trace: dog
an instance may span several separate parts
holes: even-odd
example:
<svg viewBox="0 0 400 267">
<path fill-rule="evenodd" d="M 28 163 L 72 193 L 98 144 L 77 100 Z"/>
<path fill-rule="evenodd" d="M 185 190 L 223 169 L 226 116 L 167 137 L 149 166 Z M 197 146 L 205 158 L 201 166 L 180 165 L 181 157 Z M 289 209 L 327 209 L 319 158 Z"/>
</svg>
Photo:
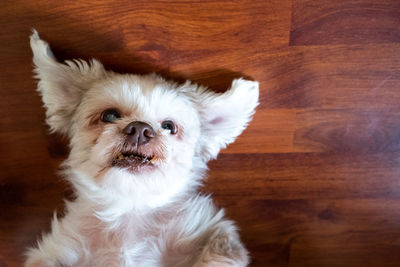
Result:
<svg viewBox="0 0 400 267">
<path fill-rule="evenodd" d="M 63 63 L 57 61 L 47 43 L 34 30 L 29 40 L 33 53 L 34 71 L 38 80 L 38 89 L 46 110 L 46 120 L 51 132 L 60 133 L 69 139 L 70 156 L 62 163 L 61 173 L 72 186 L 75 196 L 73 201 L 66 201 L 65 214 L 61 219 L 54 215 L 51 226 L 51 232 L 43 235 L 36 247 L 28 249 L 24 266 L 143 266 L 147 267 L 158 266 L 247 266 L 249 262 L 248 252 L 241 241 L 235 223 L 224 217 L 224 210 L 216 207 L 210 197 L 197 191 L 207 170 L 207 162 L 212 159 L 244 130 L 251 119 L 258 104 L 259 88 L 258 82 L 241 79 L 234 79 L 231 86 L 225 93 L 217 93 L 189 81 L 180 84 L 165 79 L 155 74 L 141 75 L 121 74 L 106 70 L 99 61 L 67 60 Z"/>
</svg>

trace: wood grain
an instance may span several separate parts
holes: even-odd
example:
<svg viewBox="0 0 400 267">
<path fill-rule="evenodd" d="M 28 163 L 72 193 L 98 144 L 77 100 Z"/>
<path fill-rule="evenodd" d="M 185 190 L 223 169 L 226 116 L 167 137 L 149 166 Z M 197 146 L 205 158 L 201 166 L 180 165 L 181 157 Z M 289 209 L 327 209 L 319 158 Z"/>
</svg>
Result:
<svg viewBox="0 0 400 267">
<path fill-rule="evenodd" d="M 342 198 L 396 198 L 400 196 L 398 177 L 400 170 L 400 156 L 399 152 L 374 154 L 341 153 L 289 153 L 267 154 L 224 154 L 210 164 L 210 177 L 208 182 L 207 191 L 211 191 L 216 196 L 233 198 L 237 197 L 249 199 L 297 199 Z"/>
<path fill-rule="evenodd" d="M 228 213 L 231 217 L 240 219 L 242 232 L 244 239 L 253 253 L 253 266 L 397 266 L 400 259 L 398 252 L 399 243 L 398 232 L 399 200 L 378 201 L 374 199 L 365 198 L 351 199 L 342 198 L 338 199 L 319 198 L 311 200 L 298 199 L 288 200 L 273 199 L 255 200 L 244 199 L 238 200 L 229 199 L 222 202 L 228 207 Z"/>
<path fill-rule="evenodd" d="M 5 0 L 0 11 L 0 98 L 0 266 L 21 266 L 24 249 L 35 242 L 40 233 L 48 229 L 54 210 L 63 211 L 63 198 L 70 196 L 70 188 L 57 174 L 58 166 L 67 154 L 66 140 L 49 134 L 44 122 L 44 109 L 35 89 L 28 37 L 33 26 L 51 45 L 57 58 L 97 58 L 114 71 L 142 73 L 155 72 L 179 81 L 190 79 L 208 86 L 215 91 L 225 91 L 236 77 L 248 77 L 260 82 L 260 103 L 253 121 L 245 132 L 214 161 L 209 164 L 210 171 L 202 191 L 212 194 L 218 204 L 226 208 L 227 215 L 238 222 L 242 237 L 252 256 L 252 266 L 400 266 L 400 116 L 400 5 L 398 0 L 373 0 L 315 1 L 304 0 L 188 1 L 135 1 L 123 0 L 77 1 Z"/>
<path fill-rule="evenodd" d="M 377 1 L 361 0 L 333 1 L 325 0 L 316 2 L 308 0 L 293 0 L 292 17 L 290 45 L 314 45 L 337 44 L 362 44 L 375 43 L 400 42 L 400 35 L 397 29 L 400 22 L 400 3 L 397 1 L 385 0 Z"/>
</svg>

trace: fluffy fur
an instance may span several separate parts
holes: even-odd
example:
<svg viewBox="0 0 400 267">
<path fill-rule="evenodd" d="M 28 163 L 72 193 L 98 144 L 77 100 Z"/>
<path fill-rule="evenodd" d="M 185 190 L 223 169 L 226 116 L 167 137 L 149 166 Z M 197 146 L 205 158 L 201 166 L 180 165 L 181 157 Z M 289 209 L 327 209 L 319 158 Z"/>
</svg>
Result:
<svg viewBox="0 0 400 267">
<path fill-rule="evenodd" d="M 72 202 L 66 202 L 66 215 L 60 219 L 54 216 L 50 233 L 44 235 L 36 247 L 28 250 L 25 266 L 231 266 L 247 266 L 248 254 L 239 237 L 234 223 L 224 217 L 224 211 L 216 208 L 208 196 L 199 195 L 196 191 L 207 168 L 206 162 L 216 157 L 221 148 L 232 142 L 243 131 L 250 120 L 258 103 L 258 83 L 241 79 L 234 80 L 230 89 L 221 95 L 188 81 L 180 85 L 166 80 L 154 74 L 142 76 L 106 71 L 101 63 L 95 60 L 89 62 L 74 60 L 59 63 L 53 55 L 47 43 L 34 31 L 30 38 L 36 76 L 39 81 L 38 90 L 42 97 L 46 111 L 47 122 L 53 132 L 58 132 L 70 137 L 70 155 L 63 165 L 63 171 L 66 178 L 73 186 L 77 198 Z M 133 121 L 145 122 L 153 128 L 156 136 L 148 143 L 141 145 L 131 145 L 122 130 Z M 126 150 L 152 156 L 152 167 L 131 169 L 113 165 L 120 152 Z M 102 121 L 101 113 L 110 108 L 118 110 L 121 117 L 111 123 Z M 175 134 L 161 126 L 164 120 L 172 120 L 179 131 Z"/>
</svg>

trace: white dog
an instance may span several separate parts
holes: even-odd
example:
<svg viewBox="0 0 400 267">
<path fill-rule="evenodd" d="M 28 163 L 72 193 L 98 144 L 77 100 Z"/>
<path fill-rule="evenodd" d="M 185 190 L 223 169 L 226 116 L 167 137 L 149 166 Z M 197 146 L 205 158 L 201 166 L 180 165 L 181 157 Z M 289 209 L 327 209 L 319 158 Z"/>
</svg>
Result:
<svg viewBox="0 0 400 267">
<path fill-rule="evenodd" d="M 208 196 L 199 195 L 196 191 L 207 169 L 206 162 L 216 157 L 221 148 L 232 142 L 245 128 L 252 116 L 258 103 L 258 83 L 241 79 L 234 80 L 230 89 L 221 95 L 188 81 L 180 85 L 153 74 L 144 76 L 107 72 L 99 61 L 93 60 L 89 63 L 81 60 L 57 62 L 46 42 L 34 31 L 30 39 L 39 91 L 46 109 L 47 122 L 53 131 L 66 135 L 70 140 L 70 155 L 63 165 L 63 171 L 66 178 L 73 186 L 76 200 L 66 203 L 66 214 L 61 220 L 54 216 L 51 233 L 44 235 L 37 247 L 28 251 L 25 266 L 247 266 L 248 254 L 239 237 L 234 223 L 224 217 L 224 211 L 216 208 Z"/>
</svg>

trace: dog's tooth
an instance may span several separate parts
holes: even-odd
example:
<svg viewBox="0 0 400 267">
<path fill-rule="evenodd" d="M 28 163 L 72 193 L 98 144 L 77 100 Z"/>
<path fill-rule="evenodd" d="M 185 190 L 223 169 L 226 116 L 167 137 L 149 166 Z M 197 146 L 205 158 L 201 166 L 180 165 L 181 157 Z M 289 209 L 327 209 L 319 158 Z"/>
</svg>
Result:
<svg viewBox="0 0 400 267">
<path fill-rule="evenodd" d="M 122 160 L 123 158 L 124 160 L 124 156 L 121 154 L 119 154 L 118 157 L 118 159 Z"/>
<path fill-rule="evenodd" d="M 150 161 L 151 163 L 155 163 L 157 160 L 156 156 L 155 158 L 154 156 Z"/>
<path fill-rule="evenodd" d="M 132 154 L 128 157 L 133 158 L 135 156 Z"/>
</svg>

